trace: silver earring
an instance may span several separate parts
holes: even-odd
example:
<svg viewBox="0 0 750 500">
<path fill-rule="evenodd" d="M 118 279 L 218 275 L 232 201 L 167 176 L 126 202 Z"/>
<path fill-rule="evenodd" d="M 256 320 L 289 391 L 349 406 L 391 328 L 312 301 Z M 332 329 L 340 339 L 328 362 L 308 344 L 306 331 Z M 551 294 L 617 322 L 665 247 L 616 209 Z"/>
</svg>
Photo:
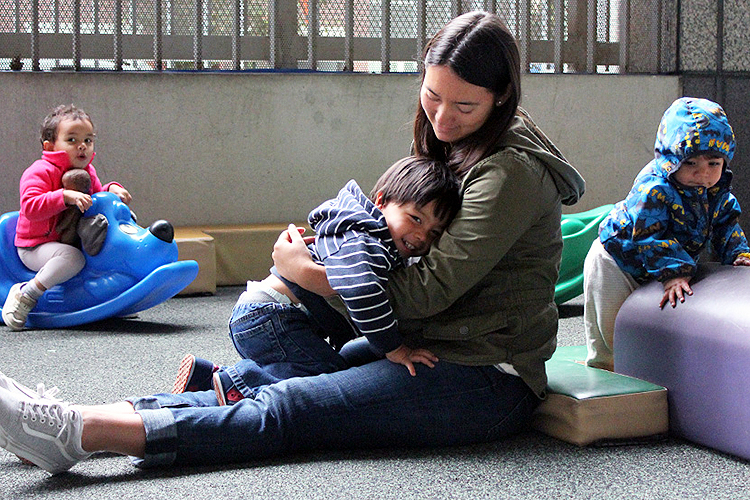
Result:
<svg viewBox="0 0 750 500">
<path fill-rule="evenodd" d="M 503 102 L 502 100 L 498 100 L 496 103 L 496 106 L 500 106 L 504 103 Z"/>
</svg>

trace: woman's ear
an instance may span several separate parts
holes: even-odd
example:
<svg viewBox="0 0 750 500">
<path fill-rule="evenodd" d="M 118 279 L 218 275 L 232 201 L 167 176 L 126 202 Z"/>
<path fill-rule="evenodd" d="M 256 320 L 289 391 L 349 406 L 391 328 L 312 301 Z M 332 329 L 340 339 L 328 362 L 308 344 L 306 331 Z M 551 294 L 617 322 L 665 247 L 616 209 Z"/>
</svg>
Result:
<svg viewBox="0 0 750 500">
<path fill-rule="evenodd" d="M 54 143 L 48 140 L 44 140 L 42 144 L 43 144 L 43 150 L 46 151 L 54 151 Z"/>
<path fill-rule="evenodd" d="M 496 103 L 498 106 L 507 101 L 507 100 L 510 96 L 512 92 L 512 87 L 510 83 L 509 83 L 506 88 L 504 92 L 495 99 Z"/>
</svg>

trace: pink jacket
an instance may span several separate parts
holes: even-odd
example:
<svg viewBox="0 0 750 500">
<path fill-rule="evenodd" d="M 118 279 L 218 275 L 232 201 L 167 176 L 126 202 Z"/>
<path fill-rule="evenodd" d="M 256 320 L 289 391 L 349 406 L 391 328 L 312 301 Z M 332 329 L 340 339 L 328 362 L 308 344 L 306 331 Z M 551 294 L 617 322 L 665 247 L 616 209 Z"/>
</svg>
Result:
<svg viewBox="0 0 750 500">
<path fill-rule="evenodd" d="M 48 152 L 44 150 L 42 159 L 36 161 L 23 173 L 20 183 L 20 212 L 16 230 L 15 243 L 16 247 L 32 247 L 45 243 L 59 240 L 59 236 L 55 230 L 59 215 L 68 207 L 64 203 L 62 184 L 62 176 L 64 172 L 71 168 L 67 153 L 63 151 Z M 102 191 L 107 191 L 112 182 L 102 186 L 93 165 L 89 164 L 85 169 L 91 177 L 91 194 Z"/>
</svg>

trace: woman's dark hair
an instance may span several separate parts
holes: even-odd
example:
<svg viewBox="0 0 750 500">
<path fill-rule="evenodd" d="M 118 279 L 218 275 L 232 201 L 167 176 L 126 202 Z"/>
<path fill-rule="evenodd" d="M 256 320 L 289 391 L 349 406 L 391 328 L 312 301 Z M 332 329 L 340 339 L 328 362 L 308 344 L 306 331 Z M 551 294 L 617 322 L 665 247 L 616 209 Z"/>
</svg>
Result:
<svg viewBox="0 0 750 500">
<path fill-rule="evenodd" d="M 438 65 L 450 67 L 460 78 L 471 84 L 486 88 L 498 99 L 503 96 L 503 104 L 495 106 L 485 123 L 471 135 L 453 144 L 448 144 L 438 139 L 426 114 L 419 102 L 414 125 L 414 143 L 415 153 L 444 161 L 461 177 L 476 163 L 494 152 L 516 113 L 521 94 L 520 74 L 520 58 L 516 40 L 500 17 L 486 12 L 471 12 L 455 18 L 446 25 L 430 40 L 425 49 L 423 61 L 422 82 L 428 67 Z"/>
<path fill-rule="evenodd" d="M 443 162 L 425 157 L 415 157 L 411 156 L 402 159 L 393 164 L 377 181 L 370 194 L 370 199 L 375 201 L 380 194 L 382 203 L 395 203 L 399 205 L 411 202 L 420 209 L 434 200 L 435 204 L 434 215 L 441 220 L 451 220 L 458 210 L 461 203 L 459 191 L 460 183 L 457 177 Z"/>
<path fill-rule="evenodd" d="M 67 105 L 61 105 L 55 108 L 51 113 L 47 115 L 42 123 L 40 130 L 40 140 L 42 144 L 46 141 L 54 142 L 57 138 L 57 132 L 60 122 L 67 119 L 74 120 L 87 121 L 93 125 L 93 122 L 88 114 L 83 109 L 79 108 L 72 104 Z"/>
</svg>

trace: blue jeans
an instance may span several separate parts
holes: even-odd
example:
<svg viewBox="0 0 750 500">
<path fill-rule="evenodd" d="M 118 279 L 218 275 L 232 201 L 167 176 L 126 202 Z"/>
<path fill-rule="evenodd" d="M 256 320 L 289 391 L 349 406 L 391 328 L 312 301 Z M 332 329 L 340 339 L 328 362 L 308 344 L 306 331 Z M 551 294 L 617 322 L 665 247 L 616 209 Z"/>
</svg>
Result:
<svg viewBox="0 0 750 500">
<path fill-rule="evenodd" d="M 296 452 L 323 449 L 446 446 L 492 441 L 525 429 L 538 399 L 519 377 L 503 373 L 492 366 L 467 366 L 441 361 L 433 368 L 417 364 L 417 377 L 411 377 L 405 367 L 371 356 L 365 340 L 361 340 L 338 354 L 319 336 L 302 328 L 291 328 L 283 321 L 275 322 L 273 318 L 259 326 L 257 309 L 236 307 L 230 325 L 233 335 L 255 340 L 241 344 L 249 357 L 226 370 L 246 397 L 232 406 L 219 406 L 213 391 L 157 395 L 131 400 L 144 422 L 146 433 L 145 458 L 133 460 L 139 466 L 216 464 L 247 461 Z M 316 363 L 328 368 L 343 367 L 315 375 L 308 373 Z M 361 365 L 345 367 L 348 359 L 357 359 Z M 302 376 L 294 376 L 301 368 Z"/>
</svg>

